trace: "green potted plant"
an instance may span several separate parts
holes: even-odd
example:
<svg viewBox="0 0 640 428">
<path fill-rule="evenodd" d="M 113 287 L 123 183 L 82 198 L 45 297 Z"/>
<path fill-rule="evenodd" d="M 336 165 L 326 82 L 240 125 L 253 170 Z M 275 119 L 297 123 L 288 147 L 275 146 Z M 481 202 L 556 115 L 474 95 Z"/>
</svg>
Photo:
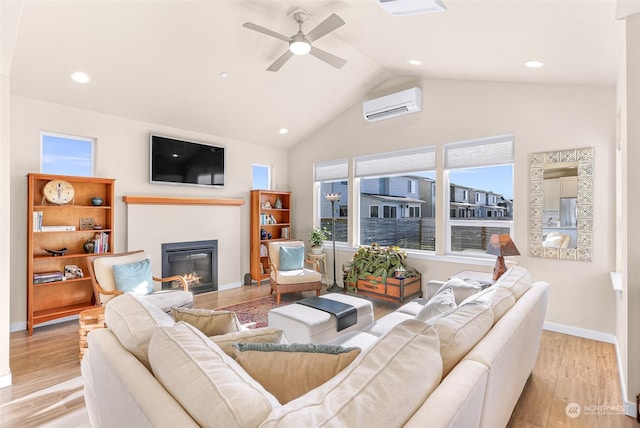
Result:
<svg viewBox="0 0 640 428">
<path fill-rule="evenodd" d="M 324 241 L 328 239 L 331 235 L 331 232 L 325 227 L 320 228 L 313 228 L 311 232 L 309 232 L 309 241 L 311 245 L 311 250 L 313 254 L 321 254 L 323 249 L 323 245 Z"/>
<path fill-rule="evenodd" d="M 398 272 L 398 277 L 405 278 L 409 278 L 417 275 L 417 271 L 411 267 L 407 266 L 405 262 L 407 256 L 406 252 L 395 246 L 383 247 L 376 243 L 372 243 L 370 247 L 360 247 L 349 263 L 345 264 L 343 268 L 346 275 L 346 284 L 351 288 L 355 288 L 359 279 L 364 280 L 373 277 L 380 278 L 382 283 L 386 283 L 387 278 L 395 278 Z"/>
</svg>

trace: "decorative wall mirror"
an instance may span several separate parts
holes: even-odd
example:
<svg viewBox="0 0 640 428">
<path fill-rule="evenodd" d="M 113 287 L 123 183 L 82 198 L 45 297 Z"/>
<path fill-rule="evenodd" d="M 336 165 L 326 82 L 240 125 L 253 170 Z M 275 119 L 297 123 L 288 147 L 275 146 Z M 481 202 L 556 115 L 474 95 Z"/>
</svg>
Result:
<svg viewBox="0 0 640 428">
<path fill-rule="evenodd" d="M 593 190 L 593 148 L 582 148 L 578 149 L 536 153 L 529 154 L 529 256 L 567 260 L 592 261 Z"/>
</svg>

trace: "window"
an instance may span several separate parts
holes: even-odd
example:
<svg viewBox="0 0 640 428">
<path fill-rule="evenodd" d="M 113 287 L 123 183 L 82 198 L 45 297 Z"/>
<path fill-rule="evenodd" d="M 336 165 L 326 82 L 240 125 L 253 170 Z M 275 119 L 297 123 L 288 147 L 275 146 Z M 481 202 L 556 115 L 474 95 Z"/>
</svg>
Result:
<svg viewBox="0 0 640 428">
<path fill-rule="evenodd" d="M 81 176 L 94 176 L 94 139 L 85 137 L 79 137 L 41 132 L 41 173 Z"/>
<path fill-rule="evenodd" d="M 435 251 L 435 146 L 356 157 L 354 165 L 354 176 L 358 182 L 360 210 L 359 223 L 359 245 L 368 245 L 374 242 L 384 246 L 395 245 L 408 249 L 426 250 Z M 378 216 L 369 215 L 373 205 L 382 205 L 382 213 L 378 212 Z"/>
<path fill-rule="evenodd" d="M 374 218 L 378 218 L 379 216 L 379 206 L 377 205 L 371 205 L 369 208 L 369 217 Z"/>
<path fill-rule="evenodd" d="M 270 166 L 254 164 L 252 168 L 253 173 L 252 180 L 252 189 L 257 190 L 271 190 L 271 168 Z"/>
<path fill-rule="evenodd" d="M 314 163 L 314 180 L 317 192 L 318 212 L 314 221 L 314 226 L 326 227 L 331 231 L 333 218 L 335 218 L 335 240 L 338 242 L 348 242 L 348 205 L 349 201 L 348 186 L 348 161 L 345 159 L 331 161 L 319 162 Z M 334 210 L 332 213 L 332 203 L 323 196 L 329 193 L 340 193 L 340 200 L 334 203 Z"/>
<path fill-rule="evenodd" d="M 513 136 L 476 140 L 445 145 L 445 174 L 451 187 L 450 214 L 446 227 L 448 235 L 447 244 L 447 252 L 475 252 L 484 253 L 491 234 L 498 233 L 513 233 Z M 473 205 L 467 198 L 469 188 L 477 193 Z M 461 189 L 461 197 L 457 197 L 458 193 L 455 189 Z"/>
</svg>

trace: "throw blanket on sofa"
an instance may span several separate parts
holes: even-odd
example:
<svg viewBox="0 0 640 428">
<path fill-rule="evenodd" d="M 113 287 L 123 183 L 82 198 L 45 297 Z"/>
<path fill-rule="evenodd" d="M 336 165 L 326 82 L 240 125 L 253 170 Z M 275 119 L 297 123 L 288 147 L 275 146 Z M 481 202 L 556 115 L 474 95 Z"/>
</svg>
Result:
<svg viewBox="0 0 640 428">
<path fill-rule="evenodd" d="M 340 331 L 349 327 L 357 323 L 357 310 L 354 306 L 340 302 L 315 296 L 296 301 L 297 304 L 300 304 L 335 315 L 337 320 L 337 331 Z"/>
</svg>

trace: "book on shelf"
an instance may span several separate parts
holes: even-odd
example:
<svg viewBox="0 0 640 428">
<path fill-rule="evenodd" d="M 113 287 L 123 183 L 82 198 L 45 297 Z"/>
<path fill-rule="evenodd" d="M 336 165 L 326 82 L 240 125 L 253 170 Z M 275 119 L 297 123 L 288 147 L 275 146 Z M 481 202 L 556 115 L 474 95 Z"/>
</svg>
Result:
<svg viewBox="0 0 640 428">
<path fill-rule="evenodd" d="M 61 281 L 64 279 L 64 274 L 60 271 L 48 271 L 50 272 L 33 273 L 33 283 L 38 284 L 50 282 Z"/>
<path fill-rule="evenodd" d="M 38 232 L 42 231 L 42 223 L 43 211 L 34 211 L 33 214 L 33 230 L 34 232 Z"/>
<path fill-rule="evenodd" d="M 73 225 L 54 225 L 52 226 L 40 226 L 40 231 L 43 232 L 49 232 L 68 231 L 75 231 L 76 227 Z"/>
<path fill-rule="evenodd" d="M 94 253 L 106 253 L 110 251 L 109 244 L 109 232 L 100 232 L 95 234 L 93 242 L 94 244 Z"/>
</svg>

